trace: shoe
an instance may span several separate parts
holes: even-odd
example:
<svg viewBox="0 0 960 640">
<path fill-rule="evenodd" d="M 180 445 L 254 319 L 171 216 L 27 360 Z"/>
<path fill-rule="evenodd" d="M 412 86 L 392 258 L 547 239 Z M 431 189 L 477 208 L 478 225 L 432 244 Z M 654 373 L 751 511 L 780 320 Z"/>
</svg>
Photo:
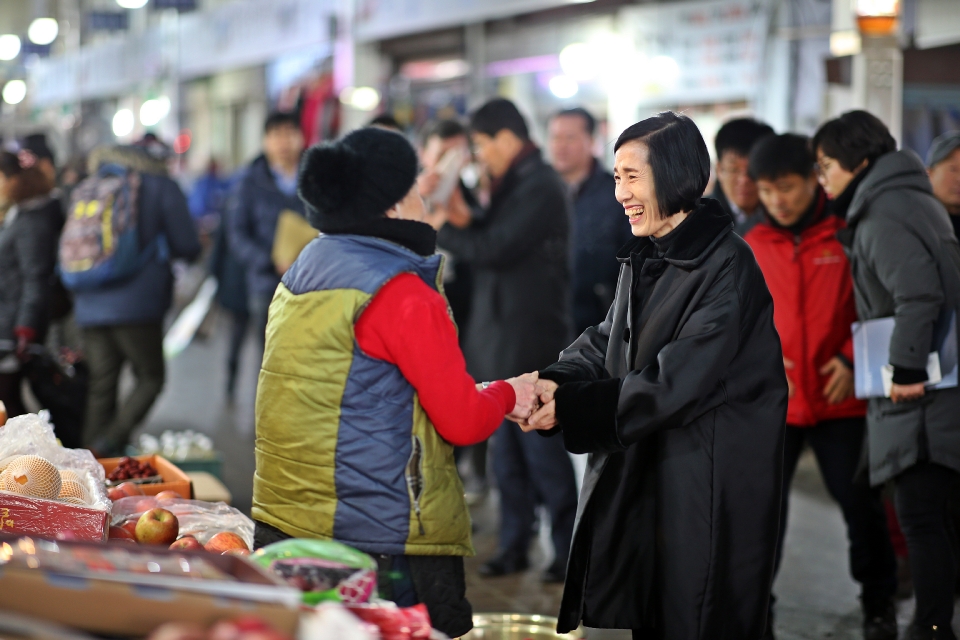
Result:
<svg viewBox="0 0 960 640">
<path fill-rule="evenodd" d="M 566 566 L 555 563 L 541 573 L 541 582 L 545 584 L 562 584 L 565 580 Z"/>
<path fill-rule="evenodd" d="M 889 598 L 870 599 L 862 598 L 862 607 L 864 616 L 863 629 L 864 640 L 898 640 L 898 630 L 895 605 L 893 600 Z"/>
<path fill-rule="evenodd" d="M 922 628 L 911 622 L 904 635 L 904 640 L 956 640 L 956 637 L 951 627 L 948 625 L 941 629 L 935 626 L 928 628 Z"/>
<path fill-rule="evenodd" d="M 498 577 L 526 571 L 529 567 L 529 562 L 526 557 L 520 558 L 501 554 L 481 565 L 477 573 L 484 577 Z"/>
</svg>

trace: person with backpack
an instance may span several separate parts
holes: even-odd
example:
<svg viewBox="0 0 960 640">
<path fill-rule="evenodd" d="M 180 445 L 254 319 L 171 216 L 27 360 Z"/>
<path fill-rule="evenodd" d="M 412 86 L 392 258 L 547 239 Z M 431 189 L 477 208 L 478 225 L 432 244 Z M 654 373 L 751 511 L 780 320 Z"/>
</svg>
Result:
<svg viewBox="0 0 960 640">
<path fill-rule="evenodd" d="M 53 180 L 40 168 L 37 156 L 27 149 L 18 153 L 0 152 L 0 200 L 11 205 L 0 222 L 0 403 L 4 404 L 10 417 L 27 413 L 21 395 L 23 365 L 32 344 L 42 343 L 49 325 L 49 310 L 57 253 L 57 242 L 63 222 L 61 203 L 50 195 L 54 187 Z"/>
<path fill-rule="evenodd" d="M 163 147 L 152 139 L 131 146 L 100 147 L 90 155 L 90 176 L 74 189 L 61 242 L 60 264 L 63 283 L 74 292 L 76 322 L 80 328 L 91 373 L 83 443 L 99 456 L 121 455 L 135 426 L 144 418 L 164 386 L 163 319 L 172 304 L 173 279 L 171 259 L 196 260 L 202 249 L 183 194 L 175 181 L 168 177 Z M 120 372 L 126 362 L 130 362 L 137 384 L 121 404 L 117 394 Z"/>
<path fill-rule="evenodd" d="M 850 567 L 853 578 L 862 585 L 863 633 L 865 640 L 897 640 L 896 612 L 893 599 L 896 588 L 896 563 L 879 490 L 854 481 L 859 464 L 865 431 L 866 403 L 854 397 L 852 323 L 857 319 L 850 265 L 835 234 L 846 226 L 843 220 L 830 214 L 827 197 L 817 180 L 814 158 L 805 135 L 784 134 L 767 136 L 753 146 L 749 160 L 748 175 L 756 183 L 765 218 L 743 236 L 755 255 L 774 301 L 774 321 L 782 341 L 789 396 L 784 452 L 783 492 L 777 560 L 782 558 L 791 482 L 805 444 L 811 445 L 827 489 L 841 508 L 848 531 Z"/>
</svg>

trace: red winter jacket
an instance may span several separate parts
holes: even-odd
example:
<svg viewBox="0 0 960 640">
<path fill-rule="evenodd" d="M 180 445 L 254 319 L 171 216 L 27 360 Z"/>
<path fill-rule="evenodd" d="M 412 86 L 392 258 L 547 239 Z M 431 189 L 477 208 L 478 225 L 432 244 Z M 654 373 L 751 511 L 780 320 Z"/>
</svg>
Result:
<svg viewBox="0 0 960 640">
<path fill-rule="evenodd" d="M 753 228 L 744 237 L 753 250 L 774 301 L 774 321 L 781 338 L 784 357 L 794 363 L 794 368 L 786 373 L 797 390 L 789 401 L 787 423 L 791 426 L 812 426 L 825 420 L 865 416 L 866 404 L 852 396 L 838 405 L 830 405 L 822 394 L 829 377 L 820 375 L 818 370 L 836 355 L 843 355 L 849 363 L 853 361 L 851 325 L 857 319 L 850 266 L 842 246 L 836 238 L 836 233 L 845 226 L 844 221 L 834 216 L 824 216 L 825 200 L 821 192 L 815 218 L 820 219 L 796 237 L 791 231 L 776 227 L 767 219 Z"/>
</svg>

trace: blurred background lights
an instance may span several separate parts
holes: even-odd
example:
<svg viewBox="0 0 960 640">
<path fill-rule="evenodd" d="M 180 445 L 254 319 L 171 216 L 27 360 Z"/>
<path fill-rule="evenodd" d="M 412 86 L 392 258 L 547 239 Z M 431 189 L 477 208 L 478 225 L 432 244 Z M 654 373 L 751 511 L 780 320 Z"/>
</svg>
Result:
<svg viewBox="0 0 960 640">
<path fill-rule="evenodd" d="M 18 79 L 14 80 L 11 80 L 4 85 L 2 92 L 3 101 L 15 105 L 20 103 L 25 98 L 27 89 L 26 83 L 23 80 Z"/>
<path fill-rule="evenodd" d="M 155 125 L 170 113 L 170 100 L 165 96 L 162 97 L 145 101 L 140 108 L 140 122 L 145 126 L 149 127 Z"/>
<path fill-rule="evenodd" d="M 124 137 L 128 135 L 133 131 L 135 123 L 133 111 L 125 108 L 117 111 L 112 120 L 112 129 L 115 136 L 120 137 Z"/>
<path fill-rule="evenodd" d="M 346 87 L 340 94 L 340 101 L 344 104 L 351 106 L 362 111 L 372 111 L 379 105 L 381 97 L 378 91 L 371 87 Z"/>
<path fill-rule="evenodd" d="M 52 43 L 57 37 L 59 30 L 58 22 L 52 18 L 36 18 L 30 25 L 28 29 L 28 37 L 30 41 L 38 45 L 47 45 Z"/>
<path fill-rule="evenodd" d="M 11 34 L 0 35 L 0 60 L 7 61 L 15 59 L 19 54 L 21 47 L 21 42 L 18 36 Z"/>
<path fill-rule="evenodd" d="M 146 5 L 148 0 L 116 0 L 117 4 L 121 7 L 127 9 L 137 9 L 141 8 Z"/>
<path fill-rule="evenodd" d="M 549 89 L 554 96 L 561 99 L 565 99 L 573 97 L 578 93 L 579 89 L 578 83 L 571 77 L 564 75 L 558 75 L 549 80 Z"/>
<path fill-rule="evenodd" d="M 680 71 L 678 63 L 671 56 L 659 55 L 650 59 L 648 68 L 652 82 L 663 87 L 669 87 L 675 84 L 680 75 Z"/>
<path fill-rule="evenodd" d="M 597 76 L 600 61 L 598 47 L 589 45 L 585 43 L 573 43 L 563 48 L 559 55 L 560 66 L 566 76 L 578 80 L 587 80 Z"/>
</svg>

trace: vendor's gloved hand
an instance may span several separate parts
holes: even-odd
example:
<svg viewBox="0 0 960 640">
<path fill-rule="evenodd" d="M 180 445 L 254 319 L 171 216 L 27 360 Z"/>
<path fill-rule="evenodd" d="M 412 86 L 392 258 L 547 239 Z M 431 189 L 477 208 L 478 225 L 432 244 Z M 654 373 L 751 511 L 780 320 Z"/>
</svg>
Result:
<svg viewBox="0 0 960 640">
<path fill-rule="evenodd" d="M 30 358 L 29 349 L 30 344 L 34 342 L 36 338 L 36 331 L 29 327 L 22 326 L 14 328 L 14 333 L 16 337 L 16 356 L 21 362 L 25 362 Z"/>
</svg>

